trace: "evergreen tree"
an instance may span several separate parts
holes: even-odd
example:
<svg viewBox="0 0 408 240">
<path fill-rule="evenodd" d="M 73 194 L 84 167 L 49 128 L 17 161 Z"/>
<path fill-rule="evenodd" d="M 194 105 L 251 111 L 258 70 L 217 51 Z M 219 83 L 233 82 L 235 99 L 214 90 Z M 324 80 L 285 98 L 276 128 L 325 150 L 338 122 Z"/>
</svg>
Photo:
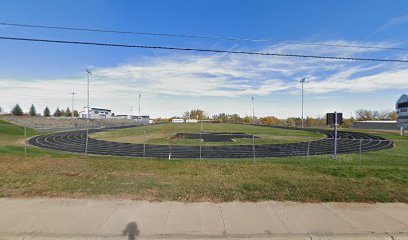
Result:
<svg viewBox="0 0 408 240">
<path fill-rule="evenodd" d="M 44 117 L 50 117 L 50 111 L 48 107 L 46 105 L 46 108 L 45 108 L 43 113 Z"/>
<path fill-rule="evenodd" d="M 72 113 L 74 117 L 78 117 L 79 115 L 78 111 L 76 110 L 75 109 Z"/>
<path fill-rule="evenodd" d="M 71 117 L 72 115 L 72 114 L 69 107 L 68 107 L 65 112 L 65 114 L 67 117 Z"/>
<path fill-rule="evenodd" d="M 36 109 L 34 105 L 32 104 L 29 111 L 30 116 L 36 116 L 37 112 L 36 114 Z"/>
<path fill-rule="evenodd" d="M 56 117 L 61 117 L 61 110 L 59 108 L 58 106 L 53 115 Z"/>
<path fill-rule="evenodd" d="M 66 114 L 64 110 L 62 108 L 61 112 L 61 116 L 64 117 L 66 116 Z"/>
<path fill-rule="evenodd" d="M 1 107 L 0 108 L 0 113 L 3 111 Z"/>
<path fill-rule="evenodd" d="M 23 112 L 20 106 L 18 105 L 20 104 L 16 104 L 13 108 L 11 112 L 13 114 L 11 115 L 18 116 L 22 116 L 23 114 Z"/>
</svg>

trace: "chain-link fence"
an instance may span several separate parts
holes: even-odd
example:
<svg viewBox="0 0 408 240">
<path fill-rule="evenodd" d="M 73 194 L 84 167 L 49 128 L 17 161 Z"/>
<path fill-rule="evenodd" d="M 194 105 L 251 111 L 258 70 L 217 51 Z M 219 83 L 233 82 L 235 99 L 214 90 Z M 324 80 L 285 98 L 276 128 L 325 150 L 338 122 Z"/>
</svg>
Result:
<svg viewBox="0 0 408 240">
<path fill-rule="evenodd" d="M 186 127 L 173 124 L 163 125 L 159 124 L 147 127 L 143 126 L 134 128 L 122 127 L 117 127 L 111 130 L 107 129 L 79 129 L 74 131 L 60 132 L 49 134 L 44 134 L 33 137 L 36 133 L 32 130 L 23 126 L 7 125 L 11 131 L 18 132 L 21 137 L 15 140 L 23 144 L 24 148 L 20 148 L 21 152 L 29 153 L 29 145 L 51 150 L 77 153 L 81 154 L 121 156 L 141 158 L 158 158 L 170 160 L 191 159 L 202 161 L 212 160 L 264 162 L 268 161 L 283 162 L 287 161 L 304 162 L 317 162 L 336 158 L 339 161 L 363 164 L 371 161 L 388 163 L 398 161 L 408 160 L 408 140 L 392 140 L 372 134 L 356 132 L 339 132 L 339 138 L 337 139 L 336 156 L 334 151 L 335 139 L 326 134 L 327 129 L 300 131 L 307 133 L 302 135 L 293 136 L 289 133 L 285 135 L 278 135 L 290 130 L 283 129 L 275 135 L 266 134 L 258 129 L 250 131 L 241 128 L 225 130 L 224 128 L 202 124 L 193 125 Z"/>
</svg>

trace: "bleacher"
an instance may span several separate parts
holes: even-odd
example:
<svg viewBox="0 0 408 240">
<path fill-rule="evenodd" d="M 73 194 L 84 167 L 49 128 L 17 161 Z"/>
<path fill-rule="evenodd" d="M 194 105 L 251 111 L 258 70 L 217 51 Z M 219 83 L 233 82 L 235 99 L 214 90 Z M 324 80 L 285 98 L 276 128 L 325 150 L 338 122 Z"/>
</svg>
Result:
<svg viewBox="0 0 408 240">
<path fill-rule="evenodd" d="M 18 125 L 24 126 L 37 129 L 48 128 L 50 129 L 55 128 L 81 128 L 89 126 L 98 127 L 104 127 L 121 126 L 135 124 L 135 121 L 128 119 L 117 119 L 113 118 L 101 119 L 90 119 L 90 122 L 88 126 L 87 119 L 74 118 L 66 117 L 37 117 L 23 116 L 19 117 L 13 116 L 4 116 L 3 114 L 0 118 Z"/>
</svg>

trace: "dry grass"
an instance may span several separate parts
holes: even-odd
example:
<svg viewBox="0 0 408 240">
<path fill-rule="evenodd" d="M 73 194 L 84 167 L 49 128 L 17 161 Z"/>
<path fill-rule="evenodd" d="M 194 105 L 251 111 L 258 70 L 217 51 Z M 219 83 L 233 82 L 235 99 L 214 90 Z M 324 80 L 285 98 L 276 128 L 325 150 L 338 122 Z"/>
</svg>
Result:
<svg viewBox="0 0 408 240">
<path fill-rule="evenodd" d="M 345 162 L 341 163 L 326 163 L 322 166 L 323 160 L 313 160 L 308 163 L 303 161 L 281 162 L 274 162 L 266 161 L 254 164 L 248 161 L 189 161 L 124 158 L 62 155 L 56 156 L 50 155 L 38 156 L 6 155 L 0 156 L 0 196 L 5 197 L 32 197 L 36 196 L 59 197 L 95 197 L 122 198 L 154 200 L 211 201 L 216 202 L 238 200 L 248 201 L 269 200 L 285 200 L 311 202 L 328 201 L 383 202 L 408 202 L 407 174 L 402 173 L 408 168 L 399 168 L 359 166 Z M 386 172 L 393 172 L 394 177 L 390 176 Z"/>
</svg>

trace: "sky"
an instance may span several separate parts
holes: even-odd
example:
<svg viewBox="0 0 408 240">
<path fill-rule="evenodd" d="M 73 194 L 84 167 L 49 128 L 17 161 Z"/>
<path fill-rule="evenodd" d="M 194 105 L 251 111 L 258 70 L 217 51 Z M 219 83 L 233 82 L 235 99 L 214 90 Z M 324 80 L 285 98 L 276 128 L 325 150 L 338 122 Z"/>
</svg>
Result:
<svg viewBox="0 0 408 240">
<path fill-rule="evenodd" d="M 208 116 L 220 113 L 237 113 L 243 116 L 252 114 L 252 97 L 254 97 L 255 116 L 299 117 L 301 113 L 301 87 L 299 80 L 306 77 L 304 88 L 305 115 L 313 117 L 323 116 L 326 112 L 341 111 L 347 118 L 358 109 L 393 110 L 400 95 L 408 93 L 408 64 L 320 59 L 176 51 L 167 50 L 68 45 L 0 40 L 0 107 L 8 112 L 17 102 L 26 112 L 32 103 L 40 113 L 47 105 L 50 109 L 71 107 L 71 92 L 76 92 L 74 108 L 81 110 L 86 106 L 86 69 L 91 69 L 90 86 L 90 107 L 108 108 L 117 114 L 129 114 L 133 106 L 133 113 L 137 114 L 139 94 L 141 94 L 141 114 L 156 118 L 178 116 L 191 109 L 203 109 Z M 348 57 L 397 59 L 408 60 L 408 2 L 404 0 L 353 0 L 268 1 L 254 0 L 159 1 L 155 0 L 141 1 L 36 1 L 2 0 L 0 11 L 0 23 L 10 23 L 142 32 L 207 36 L 223 38 L 260 39 L 265 41 L 256 41 L 155 36 L 88 32 L 17 27 L 0 25 L 0 36 L 142 45 L 248 51 L 271 53 L 316 55 Z M 399 49 L 360 48 L 311 45 L 316 44 L 370 46 Z"/>
</svg>

